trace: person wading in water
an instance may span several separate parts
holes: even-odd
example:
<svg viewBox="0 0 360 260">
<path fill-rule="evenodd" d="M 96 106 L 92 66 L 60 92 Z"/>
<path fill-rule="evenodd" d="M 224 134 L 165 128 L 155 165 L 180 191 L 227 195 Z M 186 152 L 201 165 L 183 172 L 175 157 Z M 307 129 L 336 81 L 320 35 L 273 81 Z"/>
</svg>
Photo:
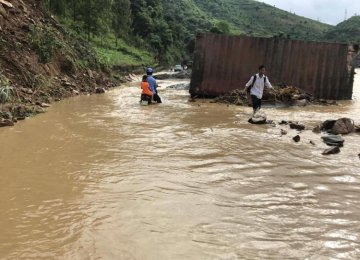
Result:
<svg viewBox="0 0 360 260">
<path fill-rule="evenodd" d="M 152 76 L 153 74 L 153 69 L 150 67 L 146 69 L 146 73 L 148 77 L 147 78 L 147 82 L 149 83 L 151 91 L 152 91 L 153 95 L 153 100 L 157 103 L 162 103 L 160 96 L 158 94 L 157 90 L 157 86 L 156 79 Z"/>
<path fill-rule="evenodd" d="M 265 87 L 269 88 L 273 88 L 268 78 L 265 74 L 266 73 L 266 69 L 264 65 L 260 65 L 262 66 L 259 66 L 259 73 L 251 77 L 249 81 L 246 85 L 244 92 L 247 91 L 251 96 L 252 103 L 254 114 L 259 110 L 261 109 L 263 92 Z"/>
<path fill-rule="evenodd" d="M 149 84 L 147 80 L 148 76 L 146 75 L 144 75 L 142 79 L 141 86 L 142 91 L 141 96 L 140 102 L 143 101 L 147 102 L 148 105 L 151 104 L 151 101 L 153 97 L 153 93 L 152 92 Z"/>
</svg>

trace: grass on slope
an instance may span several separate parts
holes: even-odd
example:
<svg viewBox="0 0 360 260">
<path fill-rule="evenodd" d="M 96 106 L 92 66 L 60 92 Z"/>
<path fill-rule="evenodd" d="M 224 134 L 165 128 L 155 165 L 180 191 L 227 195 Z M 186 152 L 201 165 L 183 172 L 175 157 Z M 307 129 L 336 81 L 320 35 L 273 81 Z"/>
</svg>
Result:
<svg viewBox="0 0 360 260">
<path fill-rule="evenodd" d="M 154 64 L 154 58 L 152 54 L 148 51 L 136 48 L 128 44 L 122 39 L 118 39 L 117 47 L 115 42 L 116 42 L 114 35 L 108 35 L 102 38 L 98 37 L 93 38 L 91 41 L 98 56 L 101 63 L 106 65 L 110 67 L 113 66 L 145 66 L 150 64 Z"/>
<path fill-rule="evenodd" d="M 343 22 L 332 28 L 326 33 L 325 38 L 326 39 L 333 42 L 352 43 L 356 44 L 360 44 L 360 16 L 354 16 L 349 19 Z"/>
</svg>

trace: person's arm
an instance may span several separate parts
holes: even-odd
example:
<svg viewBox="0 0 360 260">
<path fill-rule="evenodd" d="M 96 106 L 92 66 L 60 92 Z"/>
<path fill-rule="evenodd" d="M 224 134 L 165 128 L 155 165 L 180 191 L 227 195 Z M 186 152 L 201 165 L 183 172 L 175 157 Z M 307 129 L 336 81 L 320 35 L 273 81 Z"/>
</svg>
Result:
<svg viewBox="0 0 360 260">
<path fill-rule="evenodd" d="M 254 77 L 253 75 L 247 83 L 246 82 L 245 89 L 249 87 L 249 85 L 250 87 L 253 81 L 253 77 Z"/>
<path fill-rule="evenodd" d="M 271 88 L 272 89 L 273 88 L 267 76 L 266 79 L 265 85 L 267 88 Z"/>
<path fill-rule="evenodd" d="M 254 79 L 253 77 L 255 76 L 252 76 L 248 82 L 246 84 L 244 90 L 243 88 L 243 93 L 245 93 L 252 84 L 252 83 Z"/>
</svg>

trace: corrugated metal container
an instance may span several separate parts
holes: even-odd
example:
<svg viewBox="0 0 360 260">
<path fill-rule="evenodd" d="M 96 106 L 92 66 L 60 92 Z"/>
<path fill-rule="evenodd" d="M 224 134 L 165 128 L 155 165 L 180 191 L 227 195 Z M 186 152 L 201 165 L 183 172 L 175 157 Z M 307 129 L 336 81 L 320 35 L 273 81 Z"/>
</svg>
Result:
<svg viewBox="0 0 360 260">
<path fill-rule="evenodd" d="M 214 97 L 243 87 L 257 71 L 259 65 L 264 64 L 267 68 L 267 75 L 273 85 L 284 84 L 299 87 L 318 98 L 327 99 L 351 99 L 352 95 L 354 72 L 353 60 L 358 52 L 358 46 L 351 46 L 342 44 L 311 42 L 274 38 L 257 38 L 241 36 L 232 36 L 213 34 L 198 34 L 194 55 L 194 60 L 190 91 L 193 96 Z"/>
</svg>

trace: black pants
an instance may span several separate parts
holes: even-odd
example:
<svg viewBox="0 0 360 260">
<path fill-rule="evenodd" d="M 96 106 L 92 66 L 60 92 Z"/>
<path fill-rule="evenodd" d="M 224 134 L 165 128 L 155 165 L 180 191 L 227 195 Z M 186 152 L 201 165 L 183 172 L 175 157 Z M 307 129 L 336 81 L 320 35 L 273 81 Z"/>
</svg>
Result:
<svg viewBox="0 0 360 260">
<path fill-rule="evenodd" d="M 251 95 L 252 103 L 254 112 L 259 109 L 261 109 L 262 101 L 261 99 L 257 98 L 257 96 L 253 95 Z"/>
<path fill-rule="evenodd" d="M 151 98 L 153 97 L 145 94 L 142 94 L 141 97 L 141 101 L 147 101 L 149 105 L 151 102 Z"/>
<path fill-rule="evenodd" d="M 159 95 L 157 93 L 153 95 L 153 97 L 154 101 L 158 103 L 162 103 L 162 101 Z"/>
</svg>

